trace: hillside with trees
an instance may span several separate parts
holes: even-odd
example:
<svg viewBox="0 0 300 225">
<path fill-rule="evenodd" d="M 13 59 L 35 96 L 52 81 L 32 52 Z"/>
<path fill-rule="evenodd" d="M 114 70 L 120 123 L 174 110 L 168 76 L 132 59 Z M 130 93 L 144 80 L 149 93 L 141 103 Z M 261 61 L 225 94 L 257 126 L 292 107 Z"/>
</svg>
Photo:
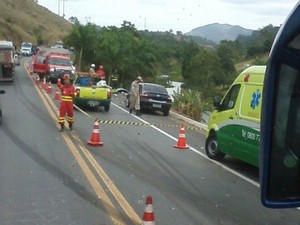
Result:
<svg viewBox="0 0 300 225">
<path fill-rule="evenodd" d="M 69 33 L 72 28 L 72 24 L 67 20 L 53 13 L 46 8 L 39 5 L 36 0 L 0 0 L 0 11 L 1 9 L 0 18 L 0 39 L 4 39 L 13 41 L 18 47 L 24 41 L 32 42 L 32 43 L 40 45 L 43 44 L 52 44 L 61 39 Z"/>
<path fill-rule="evenodd" d="M 0 4 L 1 11 L 0 18 L 0 39 L 12 40 L 15 44 L 20 45 L 24 40 L 40 45 L 49 45 L 60 39 L 64 40 L 65 48 L 73 47 L 75 51 L 74 61 L 78 70 L 87 71 L 90 64 L 103 65 L 109 78 L 114 76 L 118 77 L 118 82 L 111 83 L 110 78 L 107 82 L 114 86 L 127 88 L 130 82 L 138 75 L 142 75 L 145 81 L 156 82 L 165 82 L 160 79 L 161 75 L 167 74 L 171 80 L 184 82 L 184 86 L 188 91 L 186 105 L 182 104 L 184 98 L 178 98 L 182 108 L 186 108 L 188 112 L 192 112 L 191 105 L 200 104 L 201 108 L 210 107 L 211 97 L 217 95 L 222 95 L 237 75 L 246 65 L 251 64 L 261 65 L 266 64 L 268 54 L 275 36 L 279 28 L 271 25 L 255 31 L 249 36 L 240 35 L 234 40 L 223 40 L 217 44 L 205 38 L 185 35 L 180 32 L 173 33 L 173 31 L 164 32 L 138 31 L 133 23 L 125 20 L 120 27 L 110 26 L 102 27 L 89 23 L 84 25 L 79 23 L 75 15 L 67 20 L 40 6 L 36 0 L 2 0 Z M 197 108 L 196 112 L 202 111 Z M 198 98 L 198 102 L 193 101 Z"/>
<path fill-rule="evenodd" d="M 118 87 L 122 87 L 127 88 L 129 84 L 136 76 L 141 75 L 145 81 L 156 82 L 160 82 L 160 77 L 163 73 L 169 75 L 171 80 L 180 81 L 184 82 L 184 87 L 189 90 L 185 95 L 191 100 L 186 101 L 189 105 L 190 109 L 180 103 L 180 108 L 188 109 L 187 112 L 196 111 L 198 115 L 200 111 L 210 107 L 211 97 L 217 95 L 223 95 L 225 91 L 246 64 L 266 65 L 267 60 L 266 56 L 270 50 L 272 43 L 279 28 L 270 25 L 260 30 L 253 32 L 251 36 L 240 36 L 234 41 L 223 40 L 217 45 L 211 45 L 206 41 L 194 39 L 181 34 L 174 34 L 171 32 L 160 32 L 138 31 L 132 23 L 124 21 L 120 28 L 114 26 L 108 27 L 100 27 L 94 24 L 89 23 L 85 25 L 76 23 L 70 33 L 65 37 L 64 42 L 67 46 L 73 46 L 76 50 L 76 57 L 75 62 L 79 70 L 87 71 L 90 64 L 103 65 L 109 78 L 113 75 L 118 77 L 118 83 L 112 84 Z M 194 99 L 190 96 L 197 96 L 198 102 L 194 104 L 201 104 L 201 109 L 193 110 L 190 103 Z M 246 62 L 240 69 L 235 65 L 241 62 Z M 183 98 L 175 98 L 182 102 Z M 107 83 L 111 84 L 110 79 Z"/>
<path fill-rule="evenodd" d="M 78 23 L 74 25 L 70 33 L 65 37 L 64 41 L 66 45 L 75 47 L 77 51 L 75 62 L 80 70 L 87 70 L 91 63 L 100 64 L 104 65 L 108 74 L 117 73 L 120 78 L 120 83 L 125 84 L 132 80 L 136 75 L 141 75 L 147 80 L 153 81 L 161 74 L 169 74 L 173 80 L 184 81 L 188 87 L 203 90 L 218 86 L 226 87 L 235 77 L 241 71 L 236 71 L 235 64 L 251 59 L 257 64 L 265 64 L 266 62 L 262 60 L 259 62 L 270 49 L 278 28 L 270 25 L 260 30 L 253 32 L 251 36 L 239 36 L 235 41 L 222 41 L 217 45 L 211 45 L 206 41 L 193 39 L 188 36 L 180 34 L 174 34 L 170 32 L 160 32 L 138 31 L 132 23 L 124 21 L 120 28 L 114 26 L 108 27 L 100 27 L 91 23 L 84 25 Z"/>
</svg>

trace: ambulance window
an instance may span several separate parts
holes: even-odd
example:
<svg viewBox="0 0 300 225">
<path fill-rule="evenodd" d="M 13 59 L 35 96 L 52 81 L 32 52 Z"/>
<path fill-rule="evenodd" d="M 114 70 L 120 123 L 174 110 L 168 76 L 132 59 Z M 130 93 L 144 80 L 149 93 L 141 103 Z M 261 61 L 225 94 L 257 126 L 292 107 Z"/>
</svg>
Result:
<svg viewBox="0 0 300 225">
<path fill-rule="evenodd" d="M 240 88 L 240 84 L 235 84 L 237 85 L 233 85 L 225 97 L 222 103 L 221 111 L 222 110 L 224 110 L 233 109 L 236 103 L 238 95 Z"/>
</svg>

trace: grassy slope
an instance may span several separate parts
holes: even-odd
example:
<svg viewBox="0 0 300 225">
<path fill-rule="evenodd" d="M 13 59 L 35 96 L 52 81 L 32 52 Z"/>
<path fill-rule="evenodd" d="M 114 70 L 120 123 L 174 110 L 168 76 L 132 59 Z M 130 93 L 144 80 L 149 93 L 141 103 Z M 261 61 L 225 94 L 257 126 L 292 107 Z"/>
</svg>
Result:
<svg viewBox="0 0 300 225">
<path fill-rule="evenodd" d="M 1 0 L 0 5 L 1 14 L 0 15 L 0 39 L 12 40 L 15 44 L 19 46 L 23 41 L 29 41 L 36 44 L 36 36 L 40 35 L 46 44 L 52 44 L 56 41 L 63 38 L 71 29 L 71 24 L 66 20 L 53 13 L 47 9 L 35 3 L 31 0 Z"/>
</svg>

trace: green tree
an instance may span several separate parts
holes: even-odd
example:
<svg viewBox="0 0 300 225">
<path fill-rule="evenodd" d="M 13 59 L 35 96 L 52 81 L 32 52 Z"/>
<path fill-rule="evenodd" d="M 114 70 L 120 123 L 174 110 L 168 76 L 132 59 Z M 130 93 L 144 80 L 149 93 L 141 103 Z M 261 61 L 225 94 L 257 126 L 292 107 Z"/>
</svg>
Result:
<svg viewBox="0 0 300 225">
<path fill-rule="evenodd" d="M 104 28 L 101 33 L 101 36 L 98 41 L 98 45 L 96 47 L 96 61 L 100 63 L 98 64 L 103 64 L 109 71 L 108 75 L 109 77 L 108 82 L 110 85 L 110 77 L 112 73 L 112 71 L 119 71 L 119 69 L 123 67 L 122 62 L 123 64 L 123 55 L 121 43 L 121 37 L 117 27 L 110 27 L 108 28 Z M 123 83 L 122 79 L 119 83 Z"/>
<path fill-rule="evenodd" d="M 190 75 L 191 60 L 196 57 L 197 53 L 198 55 L 200 51 L 199 45 L 192 41 L 193 42 L 188 43 L 183 47 L 181 59 L 182 63 L 182 75 L 185 80 L 189 80 L 188 79 Z"/>
<path fill-rule="evenodd" d="M 223 85 L 223 89 L 227 84 L 230 84 L 235 76 L 236 75 L 236 71 L 234 65 L 233 58 L 234 60 L 234 53 L 231 47 L 229 46 L 228 46 L 226 42 L 221 43 L 217 49 L 217 53 L 220 60 L 221 68 L 221 72 L 215 82 L 218 85 Z"/>
<path fill-rule="evenodd" d="M 217 82 L 221 82 L 222 76 L 221 77 L 222 72 L 220 60 L 218 56 L 215 51 L 206 48 L 202 48 L 196 56 L 192 57 L 188 66 L 186 70 L 185 79 L 187 85 L 191 88 L 195 89 L 199 89 L 205 93 L 210 90 L 214 85 L 215 87 Z"/>
<path fill-rule="evenodd" d="M 77 17 L 71 16 L 69 19 L 70 22 L 75 25 L 79 25 L 80 23 Z"/>
<path fill-rule="evenodd" d="M 83 57 L 86 61 L 88 61 L 94 57 L 94 48 L 96 44 L 97 30 L 95 25 L 90 23 L 86 24 L 88 25 L 84 25 L 78 24 L 74 25 L 72 30 L 68 36 L 64 38 L 64 43 L 69 46 L 73 46 L 77 51 L 76 52 L 76 58 L 75 62 L 77 63 L 77 67 L 80 72 L 81 68 L 82 62 Z"/>
</svg>

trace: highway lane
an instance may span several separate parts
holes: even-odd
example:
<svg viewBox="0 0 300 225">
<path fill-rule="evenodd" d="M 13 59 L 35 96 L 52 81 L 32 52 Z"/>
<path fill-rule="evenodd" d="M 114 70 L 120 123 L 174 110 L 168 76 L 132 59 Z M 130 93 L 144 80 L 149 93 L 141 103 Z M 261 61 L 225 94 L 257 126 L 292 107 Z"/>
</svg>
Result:
<svg viewBox="0 0 300 225">
<path fill-rule="evenodd" d="M 122 190 L 124 186 L 120 180 L 124 179 L 123 184 L 127 183 L 125 178 L 130 178 L 130 183 L 136 181 L 135 187 L 142 185 L 151 192 L 157 193 L 155 198 L 160 208 L 156 211 L 158 219 L 165 218 L 160 224 L 283 224 L 298 224 L 299 218 L 299 213 L 296 209 L 284 210 L 272 210 L 262 207 L 259 200 L 259 189 L 255 184 L 258 179 L 258 169 L 229 157 L 220 165 L 215 164 L 189 150 L 181 151 L 173 148 L 175 142 L 169 138 L 165 139 L 161 133 L 152 133 L 153 128 L 149 126 L 141 126 L 137 128 L 127 128 L 126 136 L 131 142 L 119 143 L 114 140 L 122 140 L 122 130 L 119 137 L 113 136 L 113 146 L 110 153 L 98 151 L 100 164 L 107 163 L 108 173 L 114 173 L 114 168 L 120 166 L 120 176 L 117 172 L 110 177 L 116 177 Z M 200 146 L 199 152 L 204 153 L 204 136 L 202 132 L 187 129 L 186 134 L 189 145 L 194 148 Z M 171 117 L 166 118 L 160 115 L 144 114 L 140 117 L 152 124 L 178 124 L 179 120 Z M 164 126 L 158 127 L 174 137 L 178 137 L 178 128 Z M 227 166 L 240 176 L 230 173 L 221 166 Z M 241 177 L 251 180 L 251 184 Z M 138 193 L 139 189 L 134 189 L 133 193 Z M 142 196 L 147 195 L 143 189 Z M 113 125 L 105 125 L 108 129 Z M 130 187 L 126 191 L 130 193 Z M 117 153 L 114 149 L 119 149 Z"/>
<path fill-rule="evenodd" d="M 295 209 L 275 210 L 263 208 L 259 202 L 259 188 L 191 150 L 179 150 L 174 148 L 181 121 L 175 118 L 152 114 L 143 114 L 140 118 L 152 124 L 167 124 L 171 126 L 157 126 L 143 125 L 139 126 L 125 125 L 100 124 L 101 139 L 104 143 L 104 147 L 91 147 L 84 144 L 90 139 L 94 121 L 76 110 L 75 117 L 74 132 L 65 131 L 68 136 L 92 172 L 91 176 L 95 176 L 98 184 L 102 186 L 125 224 L 134 224 L 129 218 L 134 212 L 125 212 L 121 205 L 125 206 L 127 202 L 137 215 L 142 218 L 146 196 L 151 195 L 154 200 L 154 210 L 157 224 L 298 224 L 300 212 Z M 74 154 L 70 150 L 35 90 L 28 76 L 20 68 L 20 75 L 12 86 L 20 90 L 16 92 L 8 85 L 2 86 L 9 92 L 2 97 L 4 109 L 4 122 L 0 130 L 0 142 L 4 149 L 1 159 L 1 182 L 5 181 L 5 189 L 0 189 L 1 204 L 0 209 L 0 219 L 8 224 L 17 212 L 17 216 L 14 224 L 25 224 L 27 217 L 32 220 L 26 224 L 113 224 L 109 209 L 103 199 L 99 199 L 91 182 L 88 181 L 87 174 L 79 164 Z M 140 120 L 122 109 L 119 99 L 115 99 L 110 112 L 97 112 L 91 109 L 87 111 L 91 116 L 106 120 L 129 121 L 135 122 Z M 203 154 L 204 139 L 203 131 L 186 129 L 187 143 Z M 229 165 L 238 172 L 243 171 L 243 175 L 258 180 L 257 170 L 227 157 L 224 165 Z M 100 166 L 108 177 L 101 178 L 98 172 Z M 36 214 L 18 213 L 23 207 Z M 81 142 L 91 155 L 79 148 Z M 33 221 L 39 216 L 45 220 Z M 23 196 L 19 200 L 16 196 Z M 58 107 L 58 102 L 53 102 Z M 110 185 L 115 185 L 116 190 Z M 12 99 L 17 103 L 11 103 Z M 38 132 L 33 131 L 36 127 Z"/>
<path fill-rule="evenodd" d="M 3 114 L 3 120 L 0 129 L 0 155 L 0 177 L 1 181 L 0 190 L 0 218 L 1 224 L 78 224 L 108 224 L 112 223 L 112 215 L 107 213 L 108 209 L 107 202 L 103 203 L 99 198 L 90 184 L 86 175 L 83 171 L 78 162 L 71 153 L 56 125 L 50 116 L 28 76 L 22 67 L 17 67 L 16 75 L 14 83 L 10 84 L 1 84 L 1 88 L 5 90 L 6 94 L 2 96 Z M 124 222 L 118 224 L 128 224 L 132 221 L 122 214 L 120 216 Z"/>
<path fill-rule="evenodd" d="M 101 133 L 102 141 L 106 144 L 100 149 L 90 149 L 98 161 L 106 170 L 113 181 L 141 215 L 142 211 L 140 205 L 150 192 L 159 208 L 155 207 L 157 220 L 163 224 L 292 224 L 297 224 L 299 217 L 297 210 L 272 210 L 263 208 L 259 201 L 259 190 L 257 186 L 231 173 L 226 170 L 189 150 L 181 151 L 173 148 L 174 140 L 155 130 L 150 126 L 139 126 L 121 125 L 101 124 Z M 172 117 L 164 117 L 160 115 L 144 113 L 140 118 L 152 124 L 167 124 L 171 126 L 156 126 L 177 139 L 180 121 Z M 127 110 L 122 104 L 122 100 L 113 98 L 118 108 L 112 107 L 110 113 L 89 111 L 90 114 L 103 120 L 132 121 L 135 116 L 128 114 Z M 221 166 L 227 166 L 235 172 L 255 183 L 258 181 L 258 169 L 237 160 L 227 157 Z M 187 129 L 186 132 L 188 144 L 195 148 L 199 147 L 199 152 L 204 153 L 204 139 L 203 132 Z M 254 214 L 259 216 L 253 218 Z"/>
</svg>

